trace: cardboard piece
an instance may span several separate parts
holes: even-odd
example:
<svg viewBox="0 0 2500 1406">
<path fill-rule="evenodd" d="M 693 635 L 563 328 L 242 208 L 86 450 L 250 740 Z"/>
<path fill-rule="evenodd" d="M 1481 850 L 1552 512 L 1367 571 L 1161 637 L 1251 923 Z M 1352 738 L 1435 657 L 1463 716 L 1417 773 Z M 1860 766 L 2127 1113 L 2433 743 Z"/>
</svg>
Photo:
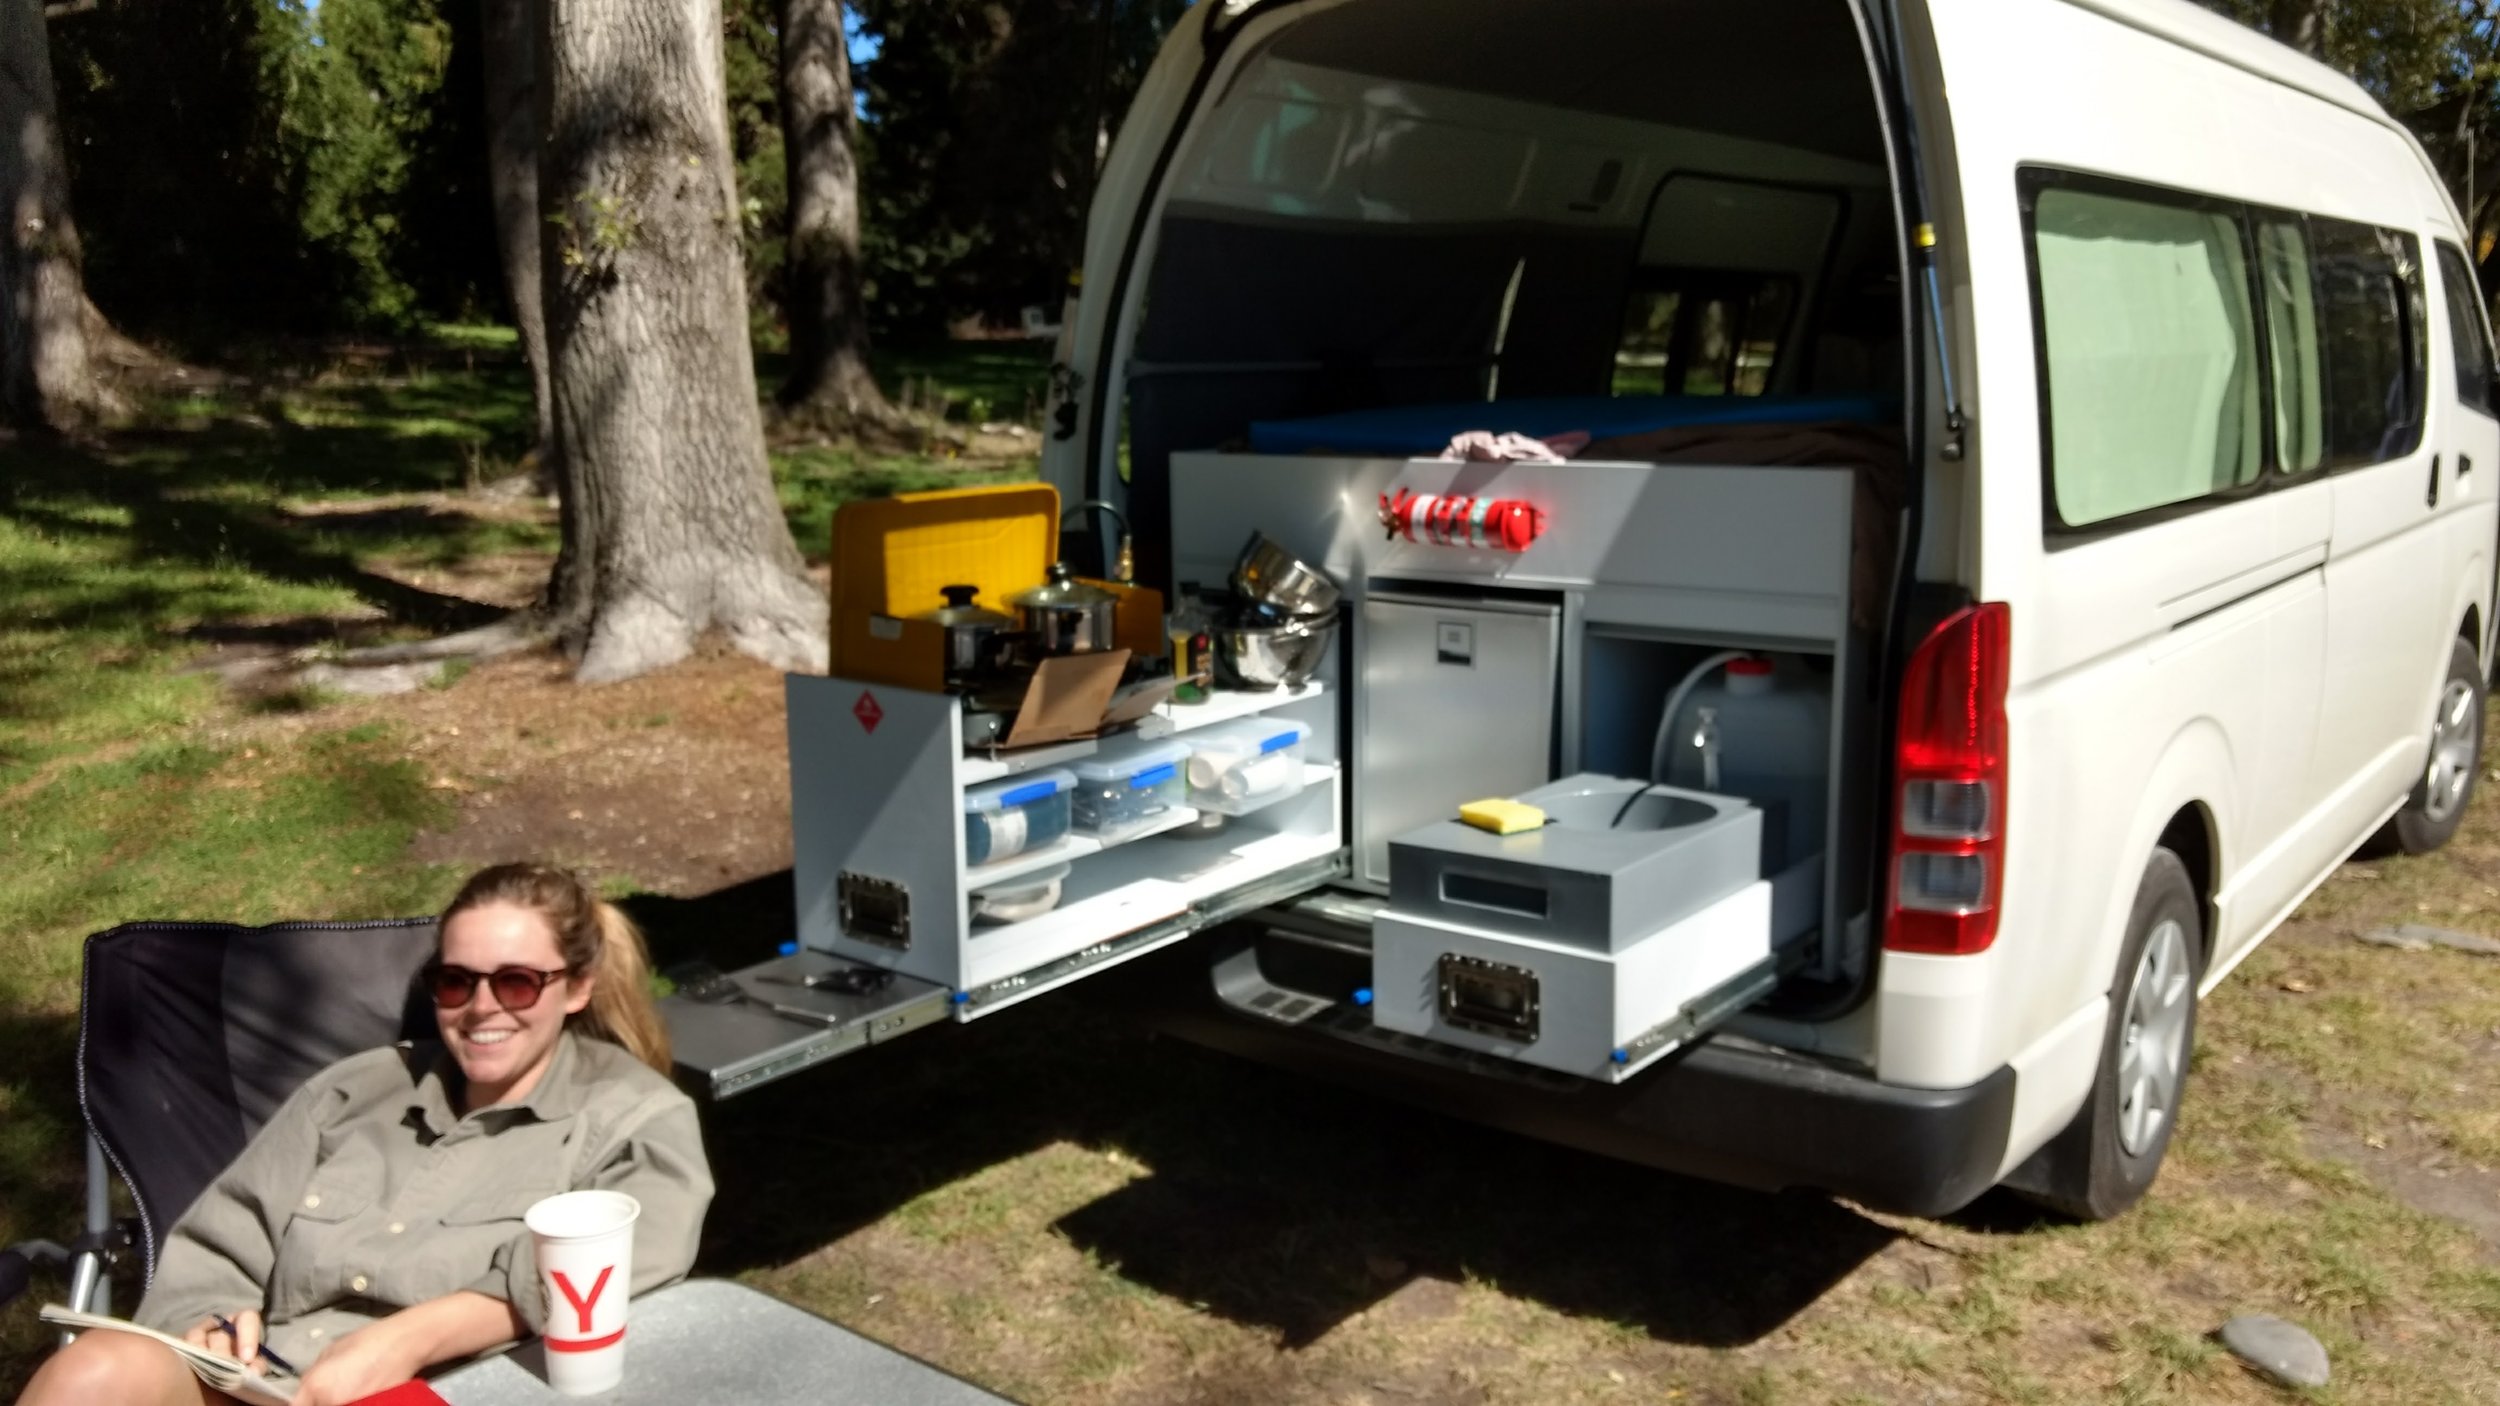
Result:
<svg viewBox="0 0 2500 1406">
<path fill-rule="evenodd" d="M 1126 649 L 1056 657 L 1039 664 L 1013 725 L 1001 746 L 1010 749 L 1091 736 L 1100 729 L 1131 654 Z"/>
<path fill-rule="evenodd" d="M 1120 726 L 1140 721 L 1172 697 L 1183 680 L 1167 677 L 1145 681 L 1116 700 L 1101 719 L 1104 727 Z"/>
</svg>

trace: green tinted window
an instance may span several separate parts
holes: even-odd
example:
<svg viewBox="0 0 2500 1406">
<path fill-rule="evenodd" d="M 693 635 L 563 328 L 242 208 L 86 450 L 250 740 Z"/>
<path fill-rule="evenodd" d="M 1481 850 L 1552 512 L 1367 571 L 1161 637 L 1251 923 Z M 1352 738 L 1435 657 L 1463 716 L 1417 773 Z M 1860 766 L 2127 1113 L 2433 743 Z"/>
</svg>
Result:
<svg viewBox="0 0 2500 1406">
<path fill-rule="evenodd" d="M 2036 195 L 2035 249 L 2045 370 L 2051 480 L 2056 516 L 2066 526 L 2084 526 L 2202 497 L 2255 481 L 2263 464 L 2262 394 L 2246 250 L 2236 217 L 2210 209 L 2052 186 Z"/>
</svg>

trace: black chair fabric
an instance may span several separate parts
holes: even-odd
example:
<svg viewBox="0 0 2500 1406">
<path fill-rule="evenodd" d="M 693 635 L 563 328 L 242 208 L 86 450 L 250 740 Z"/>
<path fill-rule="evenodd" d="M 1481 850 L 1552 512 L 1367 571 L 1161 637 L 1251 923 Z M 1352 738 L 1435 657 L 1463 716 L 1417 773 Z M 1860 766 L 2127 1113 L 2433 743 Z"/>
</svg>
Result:
<svg viewBox="0 0 2500 1406">
<path fill-rule="evenodd" d="M 146 1278 L 152 1280 L 163 1235 L 281 1104 L 310 1075 L 351 1053 L 436 1033 L 431 1010 L 416 988 L 415 973 L 435 952 L 435 920 L 427 918 L 363 923 L 281 923 L 257 928 L 215 923 L 136 922 L 93 935 L 86 941 L 77 1063 L 80 1103 L 88 1127 L 135 1198 Z"/>
</svg>

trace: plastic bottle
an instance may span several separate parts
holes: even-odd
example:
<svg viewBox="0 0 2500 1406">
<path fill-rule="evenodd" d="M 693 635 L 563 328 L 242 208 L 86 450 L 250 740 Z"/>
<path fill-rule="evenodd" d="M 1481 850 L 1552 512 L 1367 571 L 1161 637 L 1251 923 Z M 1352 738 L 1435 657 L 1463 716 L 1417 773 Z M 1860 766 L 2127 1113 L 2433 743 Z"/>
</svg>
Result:
<svg viewBox="0 0 2500 1406">
<path fill-rule="evenodd" d="M 1745 657 L 1727 661 L 1723 672 L 1695 683 L 1685 694 L 1671 729 L 1665 780 L 1669 784 L 1748 799 L 1765 811 L 1765 873 L 1775 873 L 1823 849 L 1832 723 L 1827 683 L 1797 665 L 1777 667 L 1768 659 Z M 1705 785 L 1715 760 L 1716 786 Z"/>
</svg>

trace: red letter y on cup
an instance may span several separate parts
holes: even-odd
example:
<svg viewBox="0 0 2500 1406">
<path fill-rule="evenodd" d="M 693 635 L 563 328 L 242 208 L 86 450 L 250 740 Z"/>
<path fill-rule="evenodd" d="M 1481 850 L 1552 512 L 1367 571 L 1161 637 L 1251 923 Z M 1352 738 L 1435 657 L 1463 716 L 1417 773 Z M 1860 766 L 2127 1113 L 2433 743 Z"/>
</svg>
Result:
<svg viewBox="0 0 2500 1406">
<path fill-rule="evenodd" d="M 566 1274 L 559 1270 L 551 1271 L 551 1275 L 564 1297 L 577 1314 L 579 1332 L 587 1336 L 592 1330 L 592 1312 L 612 1273 L 614 1266 L 608 1266 L 601 1269 L 587 1297 L 580 1294 Z"/>
</svg>

